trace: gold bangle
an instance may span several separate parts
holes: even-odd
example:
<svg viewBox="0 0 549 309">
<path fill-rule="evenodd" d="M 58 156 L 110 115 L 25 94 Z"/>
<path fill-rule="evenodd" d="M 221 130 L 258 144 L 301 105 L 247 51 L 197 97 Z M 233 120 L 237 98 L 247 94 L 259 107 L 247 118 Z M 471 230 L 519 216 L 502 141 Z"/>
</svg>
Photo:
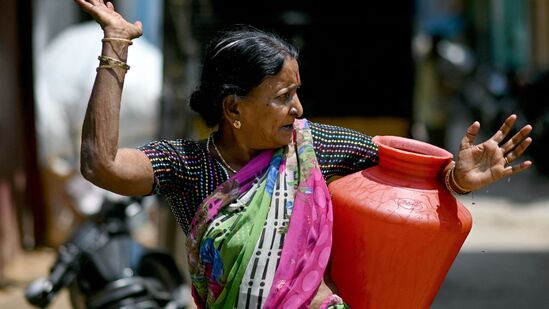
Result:
<svg viewBox="0 0 549 309">
<path fill-rule="evenodd" d="M 459 194 L 463 195 L 472 192 L 469 190 L 465 189 L 458 184 L 455 179 L 454 175 L 455 165 L 454 166 L 451 170 L 451 178 L 452 182 L 456 189 L 457 189 L 461 192 Z"/>
<path fill-rule="evenodd" d="M 452 193 L 456 195 L 464 195 L 470 193 L 471 191 L 466 190 L 461 187 L 456 183 L 453 175 L 455 167 L 455 163 L 453 162 L 452 161 L 452 165 L 446 173 L 444 179 L 446 188 Z M 450 181 L 452 181 L 454 185 L 459 191 L 454 190 Z"/>
<path fill-rule="evenodd" d="M 125 43 L 130 46 L 134 43 L 132 41 L 128 39 L 120 38 L 107 37 L 102 39 L 102 42 L 114 42 Z"/>
<path fill-rule="evenodd" d="M 128 69 L 129 71 L 130 67 L 126 62 L 124 62 L 107 56 L 101 55 L 97 58 L 102 62 L 104 62 L 110 66 L 113 66 L 121 68 L 127 71 Z"/>
<path fill-rule="evenodd" d="M 453 194 L 457 195 L 458 193 L 454 191 L 450 184 L 450 174 L 454 167 L 454 165 L 452 165 L 452 166 L 446 173 L 444 179 L 445 185 L 448 191 L 449 191 Z"/>
<path fill-rule="evenodd" d="M 96 70 L 97 72 L 102 69 L 107 69 L 118 68 L 118 66 L 108 65 L 101 65 L 97 67 Z"/>
</svg>

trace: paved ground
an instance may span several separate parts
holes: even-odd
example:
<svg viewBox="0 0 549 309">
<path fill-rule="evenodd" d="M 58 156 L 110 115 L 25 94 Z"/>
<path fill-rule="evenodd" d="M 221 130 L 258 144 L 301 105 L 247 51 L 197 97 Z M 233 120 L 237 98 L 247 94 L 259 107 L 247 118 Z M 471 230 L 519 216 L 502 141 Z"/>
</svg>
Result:
<svg viewBox="0 0 549 309">
<path fill-rule="evenodd" d="M 474 198 L 466 197 L 464 203 L 476 203 L 468 207 L 473 216 L 473 228 L 462 249 L 455 261 L 432 307 L 433 309 L 474 308 L 484 309 L 497 308 L 524 308 L 533 309 L 549 308 L 549 242 L 549 201 L 543 198 L 533 202 L 518 202 L 507 198 L 483 195 Z M 547 191 L 549 183 L 545 181 Z"/>
<path fill-rule="evenodd" d="M 52 250 L 39 250 L 41 251 L 28 252 L 21 255 L 7 267 L 8 286 L 0 290 L 0 308 L 5 309 L 17 309 L 34 308 L 26 302 L 24 296 L 24 290 L 27 284 L 34 279 L 47 274 L 50 266 L 52 265 L 55 258 L 55 252 Z M 67 292 L 62 292 L 57 299 L 55 299 L 50 308 L 55 309 L 66 309 L 70 308 Z"/>
</svg>

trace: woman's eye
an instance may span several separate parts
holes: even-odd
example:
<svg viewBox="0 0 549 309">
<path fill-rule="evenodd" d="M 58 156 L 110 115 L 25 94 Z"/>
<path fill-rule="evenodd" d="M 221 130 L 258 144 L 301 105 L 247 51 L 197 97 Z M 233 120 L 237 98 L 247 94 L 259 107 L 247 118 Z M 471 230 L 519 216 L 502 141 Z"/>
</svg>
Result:
<svg viewBox="0 0 549 309">
<path fill-rule="evenodd" d="M 297 93 L 297 89 L 295 88 L 293 89 L 288 91 L 276 97 L 276 100 L 281 103 L 286 104 L 290 103 L 296 94 Z"/>
<path fill-rule="evenodd" d="M 291 98 L 291 93 L 289 92 L 287 92 L 283 94 L 279 96 L 278 95 L 278 99 L 280 102 L 287 103 Z"/>
<path fill-rule="evenodd" d="M 287 102 L 292 98 L 292 94 L 289 92 L 285 94 L 284 97 L 284 101 Z"/>
</svg>

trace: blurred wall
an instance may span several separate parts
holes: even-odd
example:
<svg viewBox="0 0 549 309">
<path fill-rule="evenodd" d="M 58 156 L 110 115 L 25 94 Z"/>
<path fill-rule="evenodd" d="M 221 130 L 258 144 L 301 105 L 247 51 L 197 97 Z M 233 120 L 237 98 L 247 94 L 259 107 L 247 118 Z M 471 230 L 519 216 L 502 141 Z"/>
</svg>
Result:
<svg viewBox="0 0 549 309">
<path fill-rule="evenodd" d="M 300 49 L 300 70 L 303 84 L 299 91 L 300 100 L 304 108 L 304 116 L 335 124 L 346 125 L 372 135 L 387 133 L 387 128 L 393 127 L 392 134 L 408 135 L 408 127 L 412 114 L 413 63 L 410 44 L 415 1 L 403 1 L 396 3 L 389 1 L 368 2 L 365 6 L 361 1 L 347 1 L 339 2 L 327 1 L 289 0 L 268 2 L 248 0 L 206 0 L 192 2 L 192 30 L 194 38 L 204 47 L 215 31 L 230 24 L 245 23 L 274 32 L 289 40 Z M 376 118 L 383 119 L 384 127 L 376 122 L 367 123 Z"/>
<path fill-rule="evenodd" d="M 33 65 L 31 40 L 32 14 L 31 0 L 0 2 L 0 62 L 3 72 L 0 76 L 0 109 L 0 241 L 0 249 L 4 255 L 14 253 L 20 245 L 18 235 L 21 231 L 25 245 L 31 246 L 42 241 L 43 223 L 42 219 L 43 211 L 43 205 L 40 179 L 36 162 L 36 144 L 34 128 L 34 109 L 33 102 L 32 71 Z M 0 268 L 3 266 L 0 258 Z"/>
</svg>

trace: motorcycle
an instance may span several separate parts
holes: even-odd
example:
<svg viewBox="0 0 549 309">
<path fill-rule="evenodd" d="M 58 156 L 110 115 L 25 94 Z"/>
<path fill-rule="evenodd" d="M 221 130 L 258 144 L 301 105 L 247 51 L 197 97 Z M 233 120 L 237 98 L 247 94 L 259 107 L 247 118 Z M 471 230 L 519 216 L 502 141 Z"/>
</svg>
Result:
<svg viewBox="0 0 549 309">
<path fill-rule="evenodd" d="M 105 199 L 99 212 L 78 226 L 67 241 L 59 247 L 57 257 L 47 277 L 36 279 L 27 286 L 25 296 L 28 302 L 37 307 L 46 308 L 63 288 L 68 288 L 73 308 L 103 309 L 126 308 L 168 308 L 172 309 L 185 308 L 191 300 L 189 289 L 181 272 L 170 254 L 158 249 L 146 248 L 131 236 L 130 218 L 143 209 L 140 198 L 130 198 L 116 201 Z"/>
</svg>

